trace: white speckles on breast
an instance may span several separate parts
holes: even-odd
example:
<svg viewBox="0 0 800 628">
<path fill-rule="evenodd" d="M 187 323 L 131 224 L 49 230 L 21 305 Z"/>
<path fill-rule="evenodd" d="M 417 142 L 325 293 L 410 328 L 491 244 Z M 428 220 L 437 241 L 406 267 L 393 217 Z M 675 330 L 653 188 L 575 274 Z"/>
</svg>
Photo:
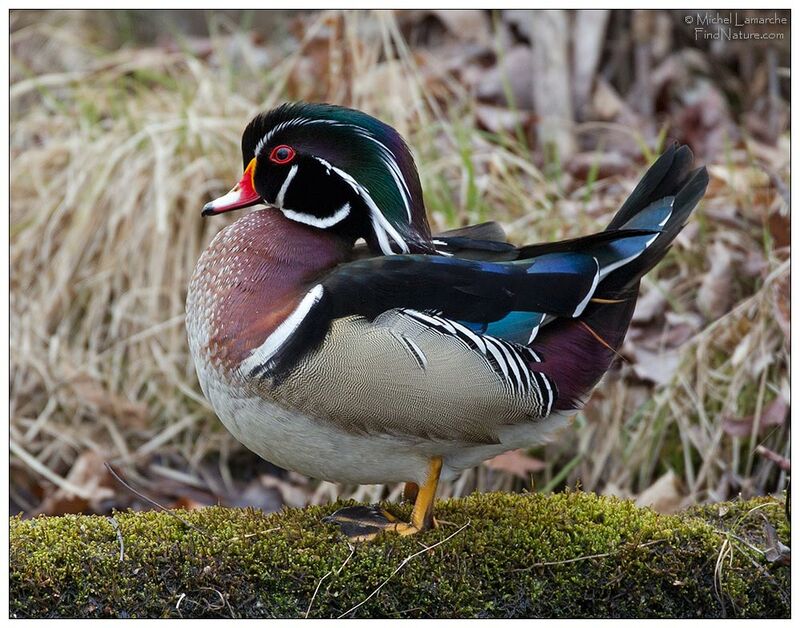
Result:
<svg viewBox="0 0 800 628">
<path fill-rule="evenodd" d="M 198 262 L 190 283 L 187 298 L 187 328 L 193 357 L 210 363 L 211 367 L 231 372 L 269 335 L 292 310 L 322 272 L 344 260 L 349 253 L 350 246 L 334 235 L 287 220 L 278 210 L 265 209 L 250 213 L 217 234 Z"/>
<path fill-rule="evenodd" d="M 211 345 L 212 338 L 226 336 L 227 328 L 231 323 L 229 302 L 233 288 L 241 283 L 246 260 L 240 253 L 240 240 L 265 235 L 257 233 L 259 224 L 256 212 L 245 216 L 218 233 L 198 261 L 188 287 L 186 310 L 186 323 L 190 349 L 204 393 L 208 396 L 206 382 L 209 370 L 220 368 Z"/>
</svg>

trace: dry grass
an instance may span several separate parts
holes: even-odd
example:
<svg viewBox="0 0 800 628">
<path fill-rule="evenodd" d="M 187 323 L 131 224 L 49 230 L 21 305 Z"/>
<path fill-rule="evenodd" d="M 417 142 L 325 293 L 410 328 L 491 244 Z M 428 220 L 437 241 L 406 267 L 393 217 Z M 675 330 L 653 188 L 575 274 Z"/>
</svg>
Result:
<svg viewBox="0 0 800 628">
<path fill-rule="evenodd" d="M 503 222 L 516 242 L 576 236 L 600 229 L 636 182 L 639 171 L 586 183 L 567 176 L 544 177 L 515 133 L 491 134 L 479 129 L 472 96 L 420 51 L 409 49 L 391 13 L 315 14 L 297 46 L 256 47 L 232 24 L 218 23 L 210 40 L 176 47 L 109 49 L 78 13 L 48 13 L 12 32 L 11 143 L 11 403 L 12 497 L 23 509 L 35 509 L 52 486 L 92 498 L 77 462 L 88 451 L 128 470 L 142 486 L 155 490 L 164 474 L 189 486 L 219 488 L 200 471 L 201 463 L 217 459 L 223 484 L 233 485 L 228 458 L 241 447 L 224 431 L 200 393 L 188 354 L 183 321 L 185 290 L 196 258 L 227 219 L 201 220 L 198 211 L 208 199 L 229 188 L 240 172 L 239 135 L 252 114 L 288 99 L 329 100 L 364 109 L 397 127 L 416 151 L 430 213 L 437 228 L 492 218 Z M 547 465 L 534 475 L 534 487 L 549 489 L 578 482 L 587 489 L 637 496 L 671 468 L 689 500 L 723 499 L 741 492 L 769 492 L 783 489 L 786 474 L 753 453 L 759 442 L 789 457 L 788 425 L 758 430 L 767 406 L 788 392 L 788 300 L 788 247 L 777 249 L 767 221 L 771 212 L 789 216 L 785 201 L 763 173 L 788 181 L 788 139 L 773 148 L 750 142 L 731 148 L 713 168 L 710 192 L 683 238 L 644 286 L 645 299 L 662 300 L 653 315 L 639 322 L 623 352 L 631 359 L 609 376 L 572 432 L 535 452 Z M 518 478 L 483 467 L 440 489 L 443 496 L 524 485 Z M 658 361 L 665 351 L 677 365 L 658 386 L 642 375 L 636 343 L 645 338 Z M 390 493 L 383 487 L 335 487 L 323 483 L 308 493 L 314 502 L 344 494 L 369 501 Z M 716 282 L 706 280 L 719 250 L 729 251 L 736 269 L 758 267 L 753 273 L 719 271 Z M 730 436 L 722 420 L 749 417 L 750 435 Z M 635 129 L 604 131 L 635 147 L 644 142 Z M 678 346 L 668 335 L 686 331 Z M 594 125 L 578 131 L 596 134 Z"/>
</svg>

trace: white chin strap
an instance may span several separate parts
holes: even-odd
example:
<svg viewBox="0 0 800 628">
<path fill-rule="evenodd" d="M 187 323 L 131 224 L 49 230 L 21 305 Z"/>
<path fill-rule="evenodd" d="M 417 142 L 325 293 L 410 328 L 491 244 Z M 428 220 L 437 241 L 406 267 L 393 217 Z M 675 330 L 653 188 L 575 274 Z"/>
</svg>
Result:
<svg viewBox="0 0 800 628">
<path fill-rule="evenodd" d="M 350 213 L 351 208 L 349 202 L 344 202 L 346 203 L 330 216 L 324 217 L 320 217 L 284 208 L 280 209 L 286 217 L 297 222 L 322 229 L 326 229 L 339 223 L 345 219 Z"/>
</svg>

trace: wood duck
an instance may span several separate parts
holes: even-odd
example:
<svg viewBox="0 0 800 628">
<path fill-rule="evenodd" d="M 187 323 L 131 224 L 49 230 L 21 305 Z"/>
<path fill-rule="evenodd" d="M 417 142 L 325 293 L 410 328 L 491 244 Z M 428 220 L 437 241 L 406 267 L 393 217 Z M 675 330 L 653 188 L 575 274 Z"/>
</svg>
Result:
<svg viewBox="0 0 800 628">
<path fill-rule="evenodd" d="M 383 530 L 411 535 L 434 525 L 433 504 L 438 483 L 503 452 L 544 442 L 582 407 L 616 355 L 630 322 L 641 279 L 664 255 L 708 186 L 706 169 L 692 169 L 693 153 L 686 147 L 671 146 L 654 163 L 603 232 L 571 240 L 518 247 L 508 244 L 500 226 L 491 222 L 431 236 L 418 175 L 409 149 L 395 129 L 360 111 L 330 105 L 291 103 L 254 117 L 242 137 L 244 176 L 230 192 L 203 207 L 203 217 L 264 203 L 217 234 L 198 262 L 188 290 L 186 319 L 190 348 L 202 390 L 227 429 L 243 444 L 272 463 L 323 480 L 348 483 L 406 482 L 406 495 L 416 500 L 409 523 L 373 506 L 343 508 L 330 517 L 352 539 L 370 539 Z"/>
</svg>

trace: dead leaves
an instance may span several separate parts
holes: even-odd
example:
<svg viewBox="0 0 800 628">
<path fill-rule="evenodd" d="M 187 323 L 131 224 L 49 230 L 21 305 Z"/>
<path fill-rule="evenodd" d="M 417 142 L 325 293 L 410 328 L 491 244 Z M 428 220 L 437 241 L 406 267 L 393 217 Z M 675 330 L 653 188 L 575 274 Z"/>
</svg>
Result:
<svg viewBox="0 0 800 628">
<path fill-rule="evenodd" d="M 76 491 L 63 487 L 48 492 L 33 514 L 44 513 L 48 514 L 59 513 L 70 513 L 105 512 L 107 508 L 104 502 L 112 500 L 115 494 L 114 486 L 104 467 L 105 457 L 100 453 L 90 450 L 86 450 L 77 457 L 65 479 L 68 486 L 75 487 Z"/>
<path fill-rule="evenodd" d="M 715 320 L 721 316 L 729 310 L 733 299 L 732 291 L 734 274 L 733 259 L 730 249 L 721 242 L 717 240 L 708 252 L 709 270 L 703 277 L 697 296 L 697 303 L 700 310 L 711 320 Z"/>
<path fill-rule="evenodd" d="M 628 172 L 632 164 L 631 158 L 621 153 L 616 152 L 595 151 L 578 153 L 572 155 L 567 165 L 567 169 L 577 180 L 585 180 L 591 176 L 597 179 L 604 179 L 614 176 L 618 176 Z"/>
<path fill-rule="evenodd" d="M 729 435 L 741 438 L 748 438 L 754 433 L 762 436 L 773 429 L 782 425 L 788 420 L 789 412 L 789 403 L 780 395 L 767 404 L 760 416 L 755 414 L 744 417 L 723 417 L 723 430 Z M 753 425 L 757 420 L 757 426 Z"/>
<path fill-rule="evenodd" d="M 529 456 L 524 449 L 519 449 L 506 452 L 485 462 L 484 465 L 491 469 L 511 474 L 522 479 L 529 480 L 532 473 L 542 471 L 547 465 L 542 460 Z"/>
<path fill-rule="evenodd" d="M 528 112 L 508 109 L 503 107 L 488 105 L 477 105 L 476 110 L 476 117 L 481 127 L 493 133 L 514 133 L 519 129 L 525 133 L 529 133 L 536 119 L 534 115 Z"/>
<path fill-rule="evenodd" d="M 790 548 L 782 543 L 778 538 L 777 533 L 773 525 L 766 521 L 763 526 L 765 535 L 767 540 L 767 547 L 764 556 L 769 562 L 781 565 L 790 565 Z"/>
<path fill-rule="evenodd" d="M 13 125 L 15 158 L 31 170 L 90 177 L 108 154 L 87 135 L 68 131 L 75 122 L 107 138 L 148 128 L 139 118 L 188 120 L 174 154 L 174 166 L 190 164 L 198 173 L 198 199 L 213 173 L 208 154 L 235 156 L 239 119 L 286 99 L 324 100 L 361 108 L 397 126 L 417 150 L 427 196 L 440 178 L 444 201 L 433 209 L 444 227 L 476 217 L 459 205 L 464 168 L 453 145 L 457 134 L 475 170 L 475 192 L 496 219 L 515 225 L 510 234 L 517 242 L 572 237 L 600 228 L 634 185 L 659 137 L 687 140 L 712 174 L 709 192 L 666 260 L 645 279 L 618 370 L 609 377 L 620 388 L 599 390 L 589 412 L 599 437 L 575 430 L 597 470 L 575 467 L 599 490 L 608 480 L 632 489 L 642 461 L 621 456 L 619 417 L 635 417 L 639 407 L 667 389 L 670 421 L 679 411 L 694 431 L 702 410 L 721 441 L 706 490 L 728 481 L 725 491 L 739 491 L 730 440 L 784 430 L 788 393 L 776 400 L 773 384 L 789 389 L 782 353 L 788 353 L 790 326 L 789 273 L 773 276 L 788 256 L 790 156 L 782 67 L 764 73 L 758 53 L 732 60 L 718 50 L 687 45 L 679 39 L 671 13 L 639 14 L 635 33 L 613 13 L 567 13 L 568 61 L 554 72 L 573 97 L 572 117 L 575 148 L 552 181 L 538 178 L 543 160 L 536 136 L 546 124 L 536 112 L 535 95 L 547 83 L 547 64 L 537 66 L 533 11 L 425 10 L 383 12 L 323 11 L 268 15 L 274 27 L 255 21 L 249 32 L 228 25 L 212 37 L 192 37 L 89 55 L 43 14 L 45 31 L 31 27 L 15 35 L 15 90 L 26 98 Z M 143 330 L 137 322 L 160 323 L 162 297 L 125 307 L 117 297 L 157 285 L 170 300 L 185 289 L 184 260 L 197 259 L 183 227 L 175 231 L 174 253 L 158 272 L 118 272 L 121 268 L 158 265 L 155 250 L 132 257 L 112 223 L 91 246 L 110 250 L 97 268 L 87 255 L 42 257 L 66 262 L 51 266 L 80 267 L 94 287 L 79 299 L 59 298 L 46 322 L 14 335 L 12 436 L 32 458 L 78 489 L 80 496 L 50 485 L 21 458 L 13 457 L 13 483 L 22 508 L 53 511 L 103 508 L 111 489 L 97 461 L 105 453 L 117 459 L 126 447 L 140 454 L 137 469 L 159 502 L 189 508 L 219 502 L 274 510 L 285 504 L 302 505 L 313 489 L 272 469 L 227 483 L 215 477 L 200 463 L 231 444 L 204 409 L 202 421 L 184 422 L 198 400 L 182 393 L 200 394 L 186 360 L 184 339 L 154 331 L 153 350 L 96 352 Z M 23 318 L 36 322 L 35 307 L 61 291 L 26 264 L 43 250 L 64 253 L 59 244 L 73 218 L 67 202 L 58 212 L 64 219 L 30 238 L 14 261 L 12 295 L 34 294 Z M 564 444 L 531 455 L 513 451 L 486 463 L 489 469 L 524 479 L 572 459 Z M 738 412 L 739 387 L 768 376 L 767 400 L 759 417 L 749 401 Z M 151 163 L 132 150 L 125 162 L 142 164 L 129 199 L 147 199 L 158 184 L 149 178 Z M 44 76 L 68 109 L 85 113 L 67 117 L 33 105 Z M 645 418 L 633 420 L 632 449 L 650 447 L 654 410 L 647 408 Z M 45 193 L 27 203 L 32 182 L 17 176 L 14 205 L 31 211 L 44 206 Z M 682 487 L 662 476 L 655 484 L 662 495 L 643 495 L 657 503 L 678 499 Z M 771 276 L 765 292 L 768 312 L 740 309 Z M 127 104 L 124 130 L 104 101 L 115 95 Z M 144 211 L 129 235 L 151 234 L 158 228 Z M 636 68 L 634 45 L 648 43 L 651 68 Z M 723 367 L 699 365 L 702 351 L 722 353 Z M 770 441 L 757 464 L 779 464 L 768 452 L 785 450 Z M 105 325 L 109 307 L 128 325 Z M 734 73 L 748 61 L 753 66 L 746 82 Z M 711 325 L 722 321 L 711 340 L 698 340 Z M 169 481 L 156 470 L 162 463 L 176 472 Z M 89 75 L 90 81 L 72 98 L 73 84 Z M 178 364 L 174 376 L 162 377 L 165 363 Z M 73 203 L 84 212 L 97 204 L 89 200 Z M 69 157 L 72 146 L 84 146 L 79 160 Z M 113 92 L 117 82 L 129 83 L 126 93 Z M 144 455 L 136 448 L 142 442 L 155 444 Z M 163 349 L 169 358 L 153 358 Z"/>
<path fill-rule="evenodd" d="M 513 104 L 514 109 L 533 111 L 533 92 L 534 88 L 533 57 L 532 51 L 528 46 L 518 45 L 504 52 L 497 64 L 484 73 L 477 87 L 477 95 L 480 101 L 509 107 Z"/>
<path fill-rule="evenodd" d="M 677 350 L 665 351 L 651 351 L 641 347 L 634 346 L 632 349 L 633 355 L 632 366 L 635 373 L 640 379 L 651 382 L 657 385 L 665 385 L 671 381 L 680 363 L 680 355 Z"/>
<path fill-rule="evenodd" d="M 788 349 L 790 338 L 790 323 L 789 274 L 787 273 L 776 280 L 771 287 L 771 294 L 774 307 L 774 316 L 784 334 L 785 342 Z"/>
<path fill-rule="evenodd" d="M 472 42 L 486 45 L 490 44 L 492 36 L 489 21 L 485 13 L 480 10 L 463 10 L 451 9 L 445 10 L 435 9 L 430 12 L 443 23 L 450 34 L 461 41 Z"/>
<path fill-rule="evenodd" d="M 668 514 L 674 513 L 685 508 L 688 505 L 686 497 L 683 493 L 683 487 L 681 482 L 677 475 L 671 469 L 636 497 L 636 505 L 642 507 L 649 507 L 658 512 Z"/>
</svg>

